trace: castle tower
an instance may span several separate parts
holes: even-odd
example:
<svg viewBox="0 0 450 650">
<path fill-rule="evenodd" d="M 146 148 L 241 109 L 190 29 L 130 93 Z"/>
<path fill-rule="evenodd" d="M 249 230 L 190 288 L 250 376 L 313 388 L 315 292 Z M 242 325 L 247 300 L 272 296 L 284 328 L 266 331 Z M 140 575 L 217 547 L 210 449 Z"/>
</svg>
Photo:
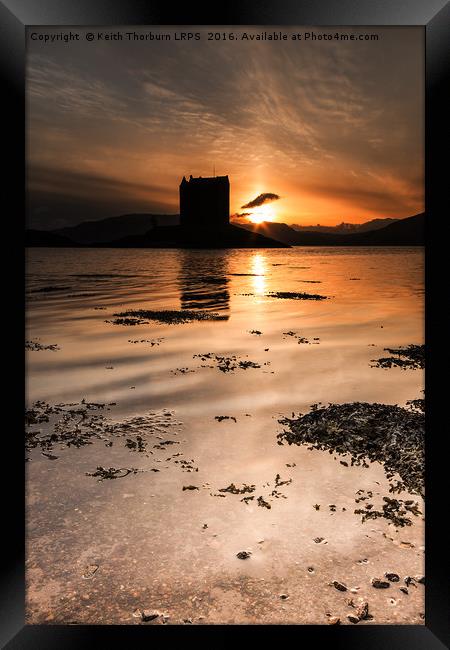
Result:
<svg viewBox="0 0 450 650">
<path fill-rule="evenodd" d="M 190 176 L 188 181 L 184 176 L 179 186 L 180 196 L 180 225 L 187 228 L 216 229 L 229 224 L 229 195 L 230 185 L 228 176 L 201 178 L 203 177 L 194 178 Z"/>
</svg>

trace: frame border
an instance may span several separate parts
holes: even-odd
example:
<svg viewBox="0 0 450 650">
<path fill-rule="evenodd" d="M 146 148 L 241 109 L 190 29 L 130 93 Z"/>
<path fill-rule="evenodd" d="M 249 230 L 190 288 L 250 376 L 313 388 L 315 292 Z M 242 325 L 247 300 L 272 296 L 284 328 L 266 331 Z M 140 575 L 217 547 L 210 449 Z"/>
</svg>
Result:
<svg viewBox="0 0 450 650">
<path fill-rule="evenodd" d="M 12 305 L 18 322 L 9 334 L 10 348 L 16 349 L 23 360 L 24 308 L 24 272 L 23 233 L 25 198 L 25 49 L 26 28 L 33 25 L 62 26 L 116 25 L 212 25 L 421 26 L 425 29 L 426 85 L 425 108 L 425 202 L 427 215 L 425 268 L 426 272 L 425 322 L 427 351 L 426 392 L 427 396 L 426 483 L 427 494 L 426 547 L 426 626 L 270 626 L 205 626 L 183 627 L 183 642 L 201 637 L 217 646 L 228 644 L 238 627 L 243 640 L 254 641 L 254 632 L 281 634 L 292 631 L 305 642 L 330 643 L 336 648 L 376 650 L 384 643 L 391 650 L 439 650 L 449 643 L 449 608 L 448 580 L 443 570 L 443 560 L 448 557 L 448 538 L 444 535 L 442 514 L 448 507 L 444 483 L 448 464 L 431 437 L 440 435 L 440 423 L 446 421 L 444 385 L 436 379 L 447 371 L 443 357 L 447 327 L 438 303 L 438 283 L 445 276 L 447 252 L 442 234 L 444 201 L 448 198 L 448 156 L 443 135 L 447 132 L 448 90 L 444 80 L 449 71 L 450 4 L 444 0 L 322 0 L 258 0 L 230 0 L 219 8 L 188 4 L 176 10 L 160 0 L 90 0 L 39 0 L 0 0 L 0 66 L 6 129 L 6 158 L 9 174 L 5 188 L 8 210 L 7 242 L 14 243 L 13 268 L 9 259 L 3 276 L 13 278 L 20 285 L 15 289 L 7 279 L 6 305 Z M 25 581 L 25 553 L 23 439 L 13 427 L 8 443 L 3 498 L 5 529 L 0 580 L 0 642 L 7 650 L 76 648 L 128 642 L 136 647 L 148 642 L 175 640 L 180 632 L 179 626 L 152 626 L 152 632 L 145 626 L 52 626 L 24 625 Z M 22 428 L 23 384 L 11 396 L 17 430 Z M 437 298 L 433 304 L 431 297 L 434 288 Z M 222 641 L 217 643 L 218 630 Z"/>
</svg>

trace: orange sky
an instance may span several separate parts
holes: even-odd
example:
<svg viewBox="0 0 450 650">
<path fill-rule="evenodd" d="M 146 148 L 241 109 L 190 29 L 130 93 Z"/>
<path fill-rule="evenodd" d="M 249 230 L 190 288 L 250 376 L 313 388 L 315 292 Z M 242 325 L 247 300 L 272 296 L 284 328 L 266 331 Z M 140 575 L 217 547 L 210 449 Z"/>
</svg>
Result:
<svg viewBox="0 0 450 650">
<path fill-rule="evenodd" d="M 380 34 L 378 42 L 226 42 L 131 42 L 51 43 L 28 41 L 27 130 L 29 223 L 34 227 L 51 228 L 129 212 L 178 213 L 178 185 L 183 175 L 205 176 L 229 174 L 231 186 L 231 213 L 244 212 L 240 207 L 262 193 L 276 193 L 280 198 L 265 205 L 260 214 L 285 223 L 333 225 L 342 222 L 361 222 L 378 217 L 407 217 L 423 210 L 423 137 L 424 73 L 422 28 L 384 28 L 363 31 Z M 166 33 L 174 33 L 174 28 L 160 28 Z M 195 28 L 205 34 L 209 29 Z"/>
</svg>

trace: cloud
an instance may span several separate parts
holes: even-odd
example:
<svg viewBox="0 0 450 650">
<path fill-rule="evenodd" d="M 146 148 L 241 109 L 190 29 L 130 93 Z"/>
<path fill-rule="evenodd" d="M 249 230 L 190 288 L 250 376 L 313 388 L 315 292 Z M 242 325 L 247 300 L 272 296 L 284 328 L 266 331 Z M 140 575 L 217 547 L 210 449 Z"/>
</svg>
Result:
<svg viewBox="0 0 450 650">
<path fill-rule="evenodd" d="M 231 218 L 234 219 L 244 218 L 251 215 L 251 213 L 249 212 L 244 212 L 242 213 L 235 213 L 231 215 Z"/>
<path fill-rule="evenodd" d="M 262 193 L 254 199 L 241 207 L 243 209 L 248 209 L 260 206 L 268 202 L 279 200 L 280 196 L 276 194 L 272 193 Z"/>
<path fill-rule="evenodd" d="M 283 198 L 278 217 L 288 222 L 310 217 L 332 222 L 365 218 L 368 213 L 404 215 L 423 209 L 423 34 L 421 28 L 371 29 L 381 34 L 379 42 L 312 41 L 306 49 L 290 39 L 284 43 L 208 42 L 205 37 L 192 48 L 192 43 L 94 42 L 87 49 L 84 38 L 69 45 L 55 42 L 51 48 L 39 41 L 29 43 L 27 74 L 27 153 L 30 205 L 49 206 L 48 223 L 58 215 L 69 215 L 68 203 L 79 204 L 78 220 L 85 218 L 88 204 L 93 205 L 89 213 L 105 216 L 100 209 L 116 214 L 118 200 L 122 209 L 174 212 L 178 209 L 178 184 L 183 175 L 207 176 L 214 164 L 218 172 L 231 178 L 231 210 L 235 219 L 244 219 L 246 210 L 281 198 L 265 192 L 240 208 L 240 203 L 258 188 L 277 187 Z M 48 26 L 36 29 L 48 33 Z"/>
</svg>

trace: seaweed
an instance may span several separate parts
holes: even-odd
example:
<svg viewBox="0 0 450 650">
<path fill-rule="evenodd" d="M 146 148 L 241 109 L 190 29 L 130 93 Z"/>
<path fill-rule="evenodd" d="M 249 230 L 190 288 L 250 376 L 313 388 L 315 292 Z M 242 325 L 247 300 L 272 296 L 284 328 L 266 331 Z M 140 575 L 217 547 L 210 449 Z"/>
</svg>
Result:
<svg viewBox="0 0 450 650">
<path fill-rule="evenodd" d="M 27 340 L 25 343 L 25 350 L 34 351 L 42 351 L 44 350 L 57 351 L 61 349 L 57 344 L 49 344 L 45 345 L 36 340 Z"/>
<path fill-rule="evenodd" d="M 405 370 L 410 369 L 423 369 L 425 366 L 425 345 L 419 345 L 411 344 L 405 347 L 393 348 L 384 348 L 384 350 L 395 356 L 385 357 L 370 360 L 375 364 L 371 367 L 382 368 L 386 368 L 399 367 Z"/>
<path fill-rule="evenodd" d="M 114 319 L 105 321 L 113 324 L 133 326 L 134 325 L 147 324 L 151 321 L 168 324 L 182 324 L 194 321 L 221 321 L 229 319 L 226 315 L 222 315 L 214 312 L 187 310 L 131 310 L 113 314 Z"/>
<path fill-rule="evenodd" d="M 242 494 L 251 493 L 255 491 L 255 485 L 249 485 L 245 484 L 240 488 L 239 488 L 233 483 L 230 484 L 230 485 L 225 488 L 219 489 L 218 491 L 222 493 L 227 492 L 233 494 Z"/>
<path fill-rule="evenodd" d="M 303 292 L 295 292 L 279 291 L 274 292 L 270 292 L 266 294 L 269 297 L 284 299 L 307 300 L 325 300 L 329 297 L 318 294 L 310 294 Z"/>
<path fill-rule="evenodd" d="M 204 361 L 210 360 L 216 363 L 216 368 L 222 372 L 231 372 L 237 369 L 241 369 L 245 370 L 248 368 L 259 368 L 262 366 L 255 362 L 248 360 L 240 360 L 234 355 L 230 357 L 221 356 L 211 352 L 208 353 L 194 354 L 192 358 L 199 358 Z"/>
<path fill-rule="evenodd" d="M 288 428 L 277 435 L 278 443 L 309 445 L 309 449 L 319 449 L 350 456 L 352 465 L 368 466 L 366 460 L 382 462 L 389 480 L 398 472 L 406 488 L 423 496 L 424 492 L 424 446 L 425 418 L 424 413 L 396 406 L 374 403 L 355 402 L 319 408 L 317 406 L 308 413 L 295 418 L 282 418 L 278 422 Z"/>
</svg>

